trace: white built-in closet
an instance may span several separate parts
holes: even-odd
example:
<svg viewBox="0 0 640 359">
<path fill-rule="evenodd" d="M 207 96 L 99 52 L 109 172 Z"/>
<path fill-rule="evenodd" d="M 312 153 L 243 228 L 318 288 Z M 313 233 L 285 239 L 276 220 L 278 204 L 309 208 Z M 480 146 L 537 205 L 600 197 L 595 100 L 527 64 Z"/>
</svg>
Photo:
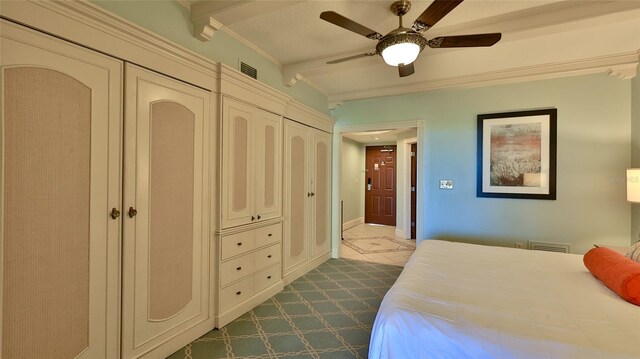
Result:
<svg viewBox="0 0 640 359">
<path fill-rule="evenodd" d="M 330 258 L 331 238 L 331 136 L 334 120 L 295 101 L 290 97 L 223 64 L 214 63 L 87 2 L 7 1 L 0 9 L 0 359 L 101 359 L 164 358 L 215 327 L 221 327 L 281 290 L 286 284 Z M 299 146 L 294 127 L 303 140 Z"/>
<path fill-rule="evenodd" d="M 208 320 L 210 291 L 208 236 L 209 212 L 208 190 L 209 92 L 185 83 L 2 20 L 1 28 L 2 138 L 2 242 L 2 358 L 20 359 L 47 358 L 114 358 L 161 357 L 182 346 L 178 335 Z"/>
</svg>

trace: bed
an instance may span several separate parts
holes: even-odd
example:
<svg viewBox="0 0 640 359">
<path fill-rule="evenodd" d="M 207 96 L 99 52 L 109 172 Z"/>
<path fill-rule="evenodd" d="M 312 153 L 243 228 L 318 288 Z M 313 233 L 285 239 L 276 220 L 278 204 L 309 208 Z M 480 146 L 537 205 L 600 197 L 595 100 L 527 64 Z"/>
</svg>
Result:
<svg viewBox="0 0 640 359">
<path fill-rule="evenodd" d="M 433 240 L 426 240 L 419 245 L 396 282 L 385 296 L 374 323 L 370 342 L 369 359 L 393 358 L 640 358 L 640 307 L 623 300 L 597 280 L 584 266 L 581 255 L 503 248 Z"/>
</svg>

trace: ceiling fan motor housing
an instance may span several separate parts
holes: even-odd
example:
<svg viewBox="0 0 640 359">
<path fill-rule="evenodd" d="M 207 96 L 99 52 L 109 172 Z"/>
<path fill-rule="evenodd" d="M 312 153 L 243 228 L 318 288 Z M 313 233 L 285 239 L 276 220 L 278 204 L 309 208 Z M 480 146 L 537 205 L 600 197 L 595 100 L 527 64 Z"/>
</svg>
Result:
<svg viewBox="0 0 640 359">
<path fill-rule="evenodd" d="M 414 43 L 420 47 L 420 52 L 423 50 L 427 43 L 427 40 L 420 34 L 410 29 L 400 28 L 395 30 L 382 38 L 376 46 L 376 53 L 381 54 L 383 50 L 390 46 L 403 43 Z"/>
</svg>

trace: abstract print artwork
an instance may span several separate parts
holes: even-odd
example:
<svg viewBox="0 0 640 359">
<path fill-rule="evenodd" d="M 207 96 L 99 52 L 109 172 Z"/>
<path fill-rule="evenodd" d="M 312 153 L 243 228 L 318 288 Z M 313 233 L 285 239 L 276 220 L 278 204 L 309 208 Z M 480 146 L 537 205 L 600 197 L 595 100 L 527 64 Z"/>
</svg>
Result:
<svg viewBox="0 0 640 359">
<path fill-rule="evenodd" d="M 555 199 L 556 120 L 557 114 L 557 109 L 488 114 L 478 115 L 478 179 L 477 197 L 483 197 L 546 199 Z"/>
</svg>

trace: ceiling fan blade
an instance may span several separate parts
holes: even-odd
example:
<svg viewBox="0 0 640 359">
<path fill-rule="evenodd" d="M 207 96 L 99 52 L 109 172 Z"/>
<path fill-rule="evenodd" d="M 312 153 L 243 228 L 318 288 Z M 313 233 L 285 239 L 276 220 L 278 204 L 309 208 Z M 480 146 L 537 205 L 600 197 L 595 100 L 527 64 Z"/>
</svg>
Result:
<svg viewBox="0 0 640 359">
<path fill-rule="evenodd" d="M 340 59 L 334 60 L 327 62 L 327 64 L 335 64 L 351 60 L 359 58 L 373 56 L 377 54 L 374 52 L 368 52 L 370 53 L 361 54 L 348 57 Z"/>
<path fill-rule="evenodd" d="M 467 47 L 486 47 L 491 46 L 498 42 L 501 38 L 501 33 L 488 33 L 486 34 L 465 35 L 455 36 L 451 36 L 437 37 L 428 41 L 428 46 L 432 48 L 444 48 Z"/>
<path fill-rule="evenodd" d="M 321 13 L 320 18 L 328 22 L 361 35 L 373 40 L 379 40 L 384 36 L 377 32 L 357 23 L 356 22 L 341 15 L 335 12 L 331 11 L 326 11 Z"/>
<path fill-rule="evenodd" d="M 401 77 L 405 77 L 411 75 L 415 72 L 414 67 L 414 63 L 411 63 L 407 65 L 401 65 L 403 64 L 398 65 L 399 76 Z"/>
<path fill-rule="evenodd" d="M 436 0 L 413 22 L 412 28 L 416 31 L 425 31 L 432 27 L 445 16 L 456 7 L 464 0 Z"/>
</svg>

